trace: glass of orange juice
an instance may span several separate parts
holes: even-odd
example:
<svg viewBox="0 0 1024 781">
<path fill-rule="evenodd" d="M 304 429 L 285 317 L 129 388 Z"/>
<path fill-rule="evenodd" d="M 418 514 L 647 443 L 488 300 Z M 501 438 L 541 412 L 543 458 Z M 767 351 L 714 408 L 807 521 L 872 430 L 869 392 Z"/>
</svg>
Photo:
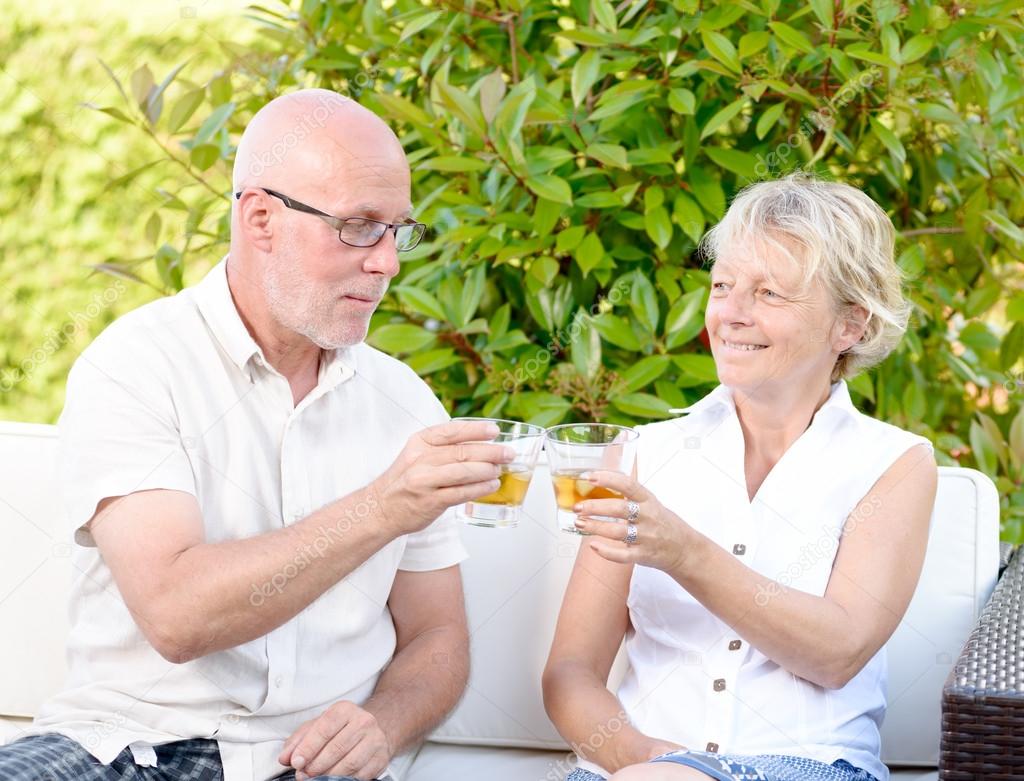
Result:
<svg viewBox="0 0 1024 781">
<path fill-rule="evenodd" d="M 635 429 L 611 424 L 586 423 L 559 425 L 546 430 L 545 445 L 556 497 L 558 526 L 561 531 L 579 534 L 575 526 L 576 513 L 572 509 L 578 502 L 588 499 L 622 498 L 621 494 L 608 488 L 597 485 L 585 478 L 588 472 L 600 470 L 618 471 L 627 474 L 632 473 L 636 452 L 636 444 L 639 434 Z"/>
<path fill-rule="evenodd" d="M 498 490 L 488 495 L 465 503 L 456 510 L 456 518 L 471 525 L 486 527 L 513 527 L 518 525 L 520 510 L 526 495 L 543 441 L 545 431 L 543 427 L 515 421 L 491 418 L 456 418 L 453 420 L 470 420 L 491 422 L 498 427 L 499 433 L 491 442 L 511 447 L 515 452 L 513 462 L 501 465 L 500 484 Z"/>
</svg>

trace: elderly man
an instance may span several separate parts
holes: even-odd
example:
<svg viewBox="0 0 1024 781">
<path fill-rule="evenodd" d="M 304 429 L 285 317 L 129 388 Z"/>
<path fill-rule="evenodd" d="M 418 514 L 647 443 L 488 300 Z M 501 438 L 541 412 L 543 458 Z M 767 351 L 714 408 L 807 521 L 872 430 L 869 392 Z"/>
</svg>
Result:
<svg viewBox="0 0 1024 781">
<path fill-rule="evenodd" d="M 183 781 L 398 777 L 408 751 L 453 707 L 467 683 L 468 643 L 458 562 L 466 555 L 447 508 L 494 491 L 507 448 L 479 442 L 497 434 L 488 423 L 452 423 L 431 391 L 408 367 L 363 344 L 370 317 L 398 270 L 398 254 L 417 245 L 425 226 L 410 220 L 410 173 L 400 142 L 376 115 L 333 92 L 307 89 L 272 101 L 255 116 L 241 139 L 236 157 L 230 252 L 198 285 L 120 318 L 83 353 L 70 374 L 61 431 L 64 488 L 76 540 L 69 679 L 64 690 L 44 706 L 29 735 L 0 750 L 0 777 L 6 781 L 85 779 L 173 779 Z"/>
</svg>

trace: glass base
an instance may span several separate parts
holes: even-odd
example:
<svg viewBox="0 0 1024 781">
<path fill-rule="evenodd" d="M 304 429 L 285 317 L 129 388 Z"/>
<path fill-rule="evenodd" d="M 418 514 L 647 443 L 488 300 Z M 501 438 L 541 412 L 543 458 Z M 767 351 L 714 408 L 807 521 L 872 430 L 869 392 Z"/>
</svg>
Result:
<svg viewBox="0 0 1024 781">
<path fill-rule="evenodd" d="M 560 531 L 579 536 L 589 536 L 575 527 L 575 521 L 578 515 L 570 510 L 564 510 L 559 508 L 556 515 L 557 519 L 557 524 Z"/>
<path fill-rule="evenodd" d="M 506 505 L 488 504 L 477 502 L 468 502 L 456 509 L 456 518 L 460 521 L 469 525 L 490 528 L 511 528 L 518 526 L 519 514 L 519 505 Z"/>
</svg>

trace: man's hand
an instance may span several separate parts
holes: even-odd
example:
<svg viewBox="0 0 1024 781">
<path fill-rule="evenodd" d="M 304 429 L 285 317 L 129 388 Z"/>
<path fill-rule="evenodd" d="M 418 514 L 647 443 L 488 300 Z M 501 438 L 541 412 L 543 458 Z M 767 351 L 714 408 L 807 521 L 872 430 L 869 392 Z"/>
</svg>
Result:
<svg viewBox="0 0 1024 781">
<path fill-rule="evenodd" d="M 391 750 L 387 737 L 379 726 L 374 715 L 349 701 L 341 701 L 334 704 L 318 717 L 302 724 L 286 742 L 278 760 L 283 766 L 296 768 L 296 781 L 300 781 L 320 775 L 350 776 L 363 781 L 372 781 L 385 771 L 391 758 Z"/>
<path fill-rule="evenodd" d="M 515 454 L 512 448 L 486 442 L 500 433 L 494 423 L 457 421 L 430 427 L 412 436 L 393 464 L 368 487 L 376 497 L 386 521 L 404 535 L 423 529 L 449 508 L 496 491 L 499 487 L 500 465 L 511 462 Z"/>
</svg>

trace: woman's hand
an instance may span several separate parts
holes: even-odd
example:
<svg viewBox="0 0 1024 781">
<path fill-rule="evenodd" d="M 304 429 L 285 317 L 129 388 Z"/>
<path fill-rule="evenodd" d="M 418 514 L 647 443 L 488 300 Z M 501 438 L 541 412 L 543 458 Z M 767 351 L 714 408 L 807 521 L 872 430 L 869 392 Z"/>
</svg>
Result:
<svg viewBox="0 0 1024 781">
<path fill-rule="evenodd" d="M 645 488 L 631 477 L 614 471 L 597 470 L 589 473 L 586 479 L 590 482 L 621 493 L 624 499 L 599 499 L 580 501 L 573 509 L 579 515 L 575 525 L 580 531 L 593 536 L 589 544 L 593 550 L 607 560 L 619 563 L 635 563 L 671 572 L 683 566 L 692 550 L 697 533 L 677 515 L 668 510 Z M 626 542 L 630 522 L 636 529 L 636 539 L 632 542 Z M 595 516 L 613 517 L 622 521 L 600 521 Z M 635 517 L 630 518 L 630 502 L 636 502 Z"/>
</svg>

